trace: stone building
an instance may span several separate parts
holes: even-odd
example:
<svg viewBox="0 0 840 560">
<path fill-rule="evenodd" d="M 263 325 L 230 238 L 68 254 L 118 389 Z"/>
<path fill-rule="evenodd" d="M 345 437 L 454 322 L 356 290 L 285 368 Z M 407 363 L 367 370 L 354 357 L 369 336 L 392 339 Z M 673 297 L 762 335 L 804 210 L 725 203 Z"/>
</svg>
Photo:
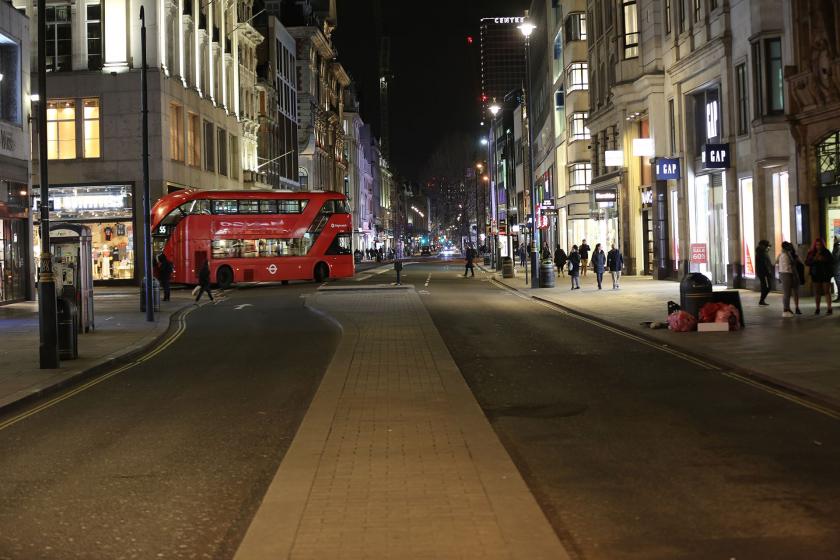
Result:
<svg viewBox="0 0 840 560">
<path fill-rule="evenodd" d="M 105 0 L 94 3 L 74 1 L 46 7 L 47 33 L 58 40 L 48 41 L 47 64 L 49 72 L 46 95 L 40 97 L 47 105 L 51 197 L 55 206 L 52 219 L 86 224 L 92 229 L 94 278 L 98 282 L 135 282 L 141 277 L 143 236 L 140 89 L 140 5 L 145 7 L 147 34 L 150 187 L 152 201 L 171 191 L 188 188 L 233 189 L 242 187 L 240 152 L 242 133 L 239 120 L 244 117 L 239 71 L 241 29 L 236 19 L 241 15 L 232 2 L 204 2 L 197 0 L 168 0 L 164 2 Z M 14 4 L 35 22 L 34 1 L 20 0 Z M 33 70 L 37 68 L 35 48 L 28 50 Z M 38 163 L 34 156 L 32 164 L 36 183 Z"/>
<path fill-rule="evenodd" d="M 343 128 L 345 132 L 345 143 L 347 158 L 347 190 L 348 202 L 352 210 L 353 220 L 353 250 L 358 249 L 362 251 L 373 248 L 375 232 L 373 213 L 373 181 L 374 177 L 372 166 L 378 164 L 377 160 L 371 158 L 370 144 L 365 142 L 365 124 L 360 116 L 359 104 L 353 95 L 348 95 L 345 99 L 345 104 Z"/>
</svg>

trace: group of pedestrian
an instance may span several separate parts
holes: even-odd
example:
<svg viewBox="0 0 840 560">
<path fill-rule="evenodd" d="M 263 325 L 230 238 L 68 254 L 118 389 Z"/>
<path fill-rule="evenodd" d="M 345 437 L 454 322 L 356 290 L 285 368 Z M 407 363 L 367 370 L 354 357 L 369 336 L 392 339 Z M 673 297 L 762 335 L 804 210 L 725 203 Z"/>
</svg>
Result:
<svg viewBox="0 0 840 560">
<path fill-rule="evenodd" d="M 783 317 L 791 317 L 802 314 L 799 305 L 799 287 L 805 284 L 805 269 L 806 265 L 811 279 L 816 306 L 814 315 L 820 315 L 822 300 L 825 299 L 827 315 L 833 315 L 831 292 L 831 282 L 833 277 L 839 295 L 833 302 L 840 302 L 840 237 L 835 237 L 833 251 L 829 251 L 822 237 L 815 239 L 803 262 L 797 254 L 793 245 L 787 241 L 782 242 L 781 250 L 775 261 L 779 274 L 783 296 Z M 774 266 L 770 256 L 770 242 L 762 239 L 757 246 L 757 263 L 756 272 L 761 284 L 761 292 L 759 305 L 767 306 L 766 298 L 771 290 Z M 791 310 L 791 298 L 795 306 Z"/>
<path fill-rule="evenodd" d="M 596 277 L 596 283 L 599 290 L 603 288 L 603 279 L 605 272 L 609 271 L 612 278 L 612 288 L 615 290 L 620 288 L 620 279 L 623 266 L 623 256 L 613 243 L 606 254 L 599 242 L 593 250 L 584 238 L 580 245 L 574 244 L 568 254 L 559 244 L 555 248 L 553 259 L 559 275 L 564 276 L 567 269 L 571 284 L 571 290 L 580 289 L 580 276 L 587 276 L 587 270 L 591 267 Z M 542 260 L 552 260 L 552 256 L 547 243 L 543 243 L 540 254 Z M 520 248 L 520 259 L 524 259 L 524 244 Z"/>
</svg>

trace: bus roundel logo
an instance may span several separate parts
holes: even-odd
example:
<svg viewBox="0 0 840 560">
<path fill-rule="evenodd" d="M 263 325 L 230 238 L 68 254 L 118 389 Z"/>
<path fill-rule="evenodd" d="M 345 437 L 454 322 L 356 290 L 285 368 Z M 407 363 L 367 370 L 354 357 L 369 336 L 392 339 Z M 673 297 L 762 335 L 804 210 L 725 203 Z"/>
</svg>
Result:
<svg viewBox="0 0 840 560">
<path fill-rule="evenodd" d="M 277 266 L 274 264 L 272 264 L 267 267 L 267 269 L 270 274 L 274 275 L 277 271 Z"/>
</svg>

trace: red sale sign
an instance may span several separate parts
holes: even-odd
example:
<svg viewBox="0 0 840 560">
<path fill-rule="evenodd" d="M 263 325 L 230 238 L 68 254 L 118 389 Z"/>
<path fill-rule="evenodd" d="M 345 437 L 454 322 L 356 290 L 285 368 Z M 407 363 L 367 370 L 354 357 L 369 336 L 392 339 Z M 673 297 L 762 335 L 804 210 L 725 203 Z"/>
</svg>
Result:
<svg viewBox="0 0 840 560">
<path fill-rule="evenodd" d="M 693 264 L 703 264 L 707 263 L 707 245 L 703 243 L 692 243 L 690 246 L 690 262 Z"/>
</svg>

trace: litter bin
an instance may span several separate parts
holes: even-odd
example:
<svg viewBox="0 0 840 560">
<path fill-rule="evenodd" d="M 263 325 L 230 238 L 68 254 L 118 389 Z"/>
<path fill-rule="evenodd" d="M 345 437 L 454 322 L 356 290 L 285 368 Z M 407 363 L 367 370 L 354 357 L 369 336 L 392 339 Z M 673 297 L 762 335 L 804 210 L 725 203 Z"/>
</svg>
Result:
<svg viewBox="0 0 840 560">
<path fill-rule="evenodd" d="M 712 283 L 706 276 L 700 273 L 689 273 L 684 277 L 680 283 L 680 306 L 682 310 L 687 312 L 696 318 L 701 307 L 712 299 Z"/>
<path fill-rule="evenodd" d="M 57 318 L 58 340 L 59 357 L 63 360 L 70 360 L 78 358 L 78 309 L 74 302 L 64 297 L 59 297 L 57 300 Z"/>
<path fill-rule="evenodd" d="M 542 261 L 540 266 L 539 287 L 542 288 L 551 288 L 555 287 L 556 279 L 556 273 L 554 264 L 550 261 Z"/>
<path fill-rule="evenodd" d="M 502 257 L 502 274 L 503 278 L 512 278 L 515 276 L 514 272 L 514 268 L 513 261 L 511 257 Z"/>
<path fill-rule="evenodd" d="M 152 278 L 152 291 L 153 311 L 160 311 L 160 286 L 159 282 L 156 278 Z M 141 312 L 146 312 L 146 280 L 145 277 L 141 286 Z"/>
</svg>

